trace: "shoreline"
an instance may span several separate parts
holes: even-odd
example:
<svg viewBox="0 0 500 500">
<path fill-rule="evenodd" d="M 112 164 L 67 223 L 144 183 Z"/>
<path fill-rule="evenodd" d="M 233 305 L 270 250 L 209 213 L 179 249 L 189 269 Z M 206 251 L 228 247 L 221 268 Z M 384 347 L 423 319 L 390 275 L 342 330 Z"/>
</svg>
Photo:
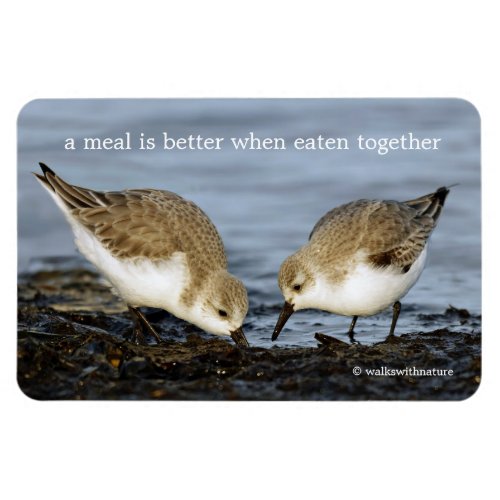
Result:
<svg viewBox="0 0 500 500">
<path fill-rule="evenodd" d="M 464 309 L 448 308 L 443 314 L 431 317 L 441 325 L 431 331 L 411 331 L 370 345 L 352 344 L 334 337 L 326 345 L 318 342 L 316 347 L 253 347 L 242 349 L 235 346 L 232 341 L 206 334 L 164 312 L 154 312 L 148 315 L 165 341 L 162 345 L 137 346 L 123 338 L 122 333 L 132 329 L 125 307 L 102 282 L 98 274 L 83 268 L 63 268 L 59 270 L 38 270 L 20 275 L 18 297 L 18 384 L 27 397 L 42 400 L 282 400 L 462 400 L 473 394 L 479 385 L 481 373 L 481 317 Z M 422 327 L 431 315 L 422 315 Z M 442 375 L 451 369 L 452 375 Z"/>
</svg>

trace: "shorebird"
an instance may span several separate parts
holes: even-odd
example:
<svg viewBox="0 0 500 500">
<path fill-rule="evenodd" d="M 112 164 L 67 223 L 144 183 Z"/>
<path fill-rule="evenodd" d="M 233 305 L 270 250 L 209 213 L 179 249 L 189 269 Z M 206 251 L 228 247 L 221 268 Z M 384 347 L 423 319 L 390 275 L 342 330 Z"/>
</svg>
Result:
<svg viewBox="0 0 500 500">
<path fill-rule="evenodd" d="M 114 289 L 127 305 L 135 323 L 132 340 L 137 343 L 144 343 L 144 333 L 149 332 L 161 343 L 161 338 L 138 308 L 142 306 L 160 308 L 213 334 L 231 337 L 239 346 L 249 346 L 241 326 L 248 310 L 247 292 L 242 283 L 227 271 L 227 261 L 221 237 L 208 217 L 197 205 L 172 192 L 153 189 L 133 189 L 121 191 L 101 192 L 68 184 L 45 164 L 40 163 L 43 175 L 35 174 L 43 187 L 47 190 L 64 214 L 73 231 L 77 248 L 108 280 Z"/>
<path fill-rule="evenodd" d="M 445 187 L 441 187 L 434 192 L 409 201 L 361 200 L 351 202 L 333 209 L 323 216 L 315 225 L 309 237 L 309 242 L 284 261 L 279 271 L 278 283 L 285 300 L 271 339 L 276 340 L 289 317 L 297 310 L 313 308 L 345 316 L 353 316 L 348 332 L 352 341 L 358 316 L 369 316 L 379 313 L 392 305 L 393 312 L 389 335 L 393 336 L 401 307 L 400 300 L 417 281 L 423 270 L 426 258 L 428 240 L 436 225 L 449 190 Z"/>
</svg>

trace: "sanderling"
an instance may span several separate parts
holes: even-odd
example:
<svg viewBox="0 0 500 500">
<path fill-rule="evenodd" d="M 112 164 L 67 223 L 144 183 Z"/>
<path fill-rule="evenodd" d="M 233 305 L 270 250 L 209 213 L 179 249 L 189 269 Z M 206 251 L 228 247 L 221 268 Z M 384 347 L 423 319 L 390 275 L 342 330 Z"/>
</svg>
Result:
<svg viewBox="0 0 500 500">
<path fill-rule="evenodd" d="M 135 321 L 133 341 L 144 342 L 144 333 L 149 332 L 160 342 L 160 337 L 137 307 L 145 306 L 163 309 L 211 333 L 230 336 L 238 345 L 249 346 L 241 327 L 248 310 L 247 292 L 242 283 L 227 271 L 227 261 L 222 241 L 215 227 L 208 217 L 198 206 L 174 193 L 155 189 L 134 189 L 112 192 L 100 192 L 68 184 L 44 164 L 40 163 L 44 175 L 34 174 L 51 195 L 68 220 L 75 236 L 75 243 L 82 254 L 100 270 L 127 305 Z"/>
<path fill-rule="evenodd" d="M 307 308 L 314 308 L 341 315 L 353 317 L 348 333 L 352 340 L 358 316 L 372 316 L 393 305 L 393 314 L 389 335 L 393 335 L 401 306 L 399 301 L 416 282 L 423 270 L 427 252 L 427 242 L 436 225 L 449 190 L 445 186 L 432 193 L 406 202 L 370 200 L 359 200 L 334 208 L 322 217 L 314 227 L 309 237 L 309 242 L 284 261 L 280 268 L 278 281 L 285 300 L 271 339 L 276 340 L 286 322 L 294 311 Z"/>
</svg>

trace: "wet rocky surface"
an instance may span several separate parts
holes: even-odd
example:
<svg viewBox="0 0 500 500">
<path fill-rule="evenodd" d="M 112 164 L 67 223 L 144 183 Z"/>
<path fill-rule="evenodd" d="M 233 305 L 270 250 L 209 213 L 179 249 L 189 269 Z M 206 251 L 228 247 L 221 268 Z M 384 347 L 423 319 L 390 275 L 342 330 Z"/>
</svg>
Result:
<svg viewBox="0 0 500 500">
<path fill-rule="evenodd" d="M 42 400 L 78 399 L 179 400 L 463 400 L 475 392 L 480 382 L 481 370 L 481 318 L 462 308 L 451 306 L 441 314 L 419 314 L 422 331 L 404 332 L 385 341 L 367 345 L 322 336 L 319 330 L 317 347 L 281 347 L 278 342 L 272 348 L 254 347 L 243 349 L 234 345 L 231 340 L 212 336 L 162 311 L 147 311 L 147 316 L 165 341 L 162 345 L 137 346 L 126 339 L 132 333 L 132 322 L 124 304 L 114 296 L 98 275 L 91 270 L 59 264 L 29 271 L 20 276 L 18 296 L 18 382 L 22 391 L 31 398 Z M 249 342 L 258 334 L 249 322 L 246 329 Z M 431 374 L 432 370 L 452 370 L 453 374 L 443 375 Z M 387 370 L 409 370 L 388 375 Z M 427 375 L 416 375 L 415 370 L 426 370 Z M 424 331 L 430 325 L 440 325 L 431 331 Z M 259 313 L 267 306 L 259 305 Z M 366 370 L 376 370 L 370 376 Z"/>
</svg>

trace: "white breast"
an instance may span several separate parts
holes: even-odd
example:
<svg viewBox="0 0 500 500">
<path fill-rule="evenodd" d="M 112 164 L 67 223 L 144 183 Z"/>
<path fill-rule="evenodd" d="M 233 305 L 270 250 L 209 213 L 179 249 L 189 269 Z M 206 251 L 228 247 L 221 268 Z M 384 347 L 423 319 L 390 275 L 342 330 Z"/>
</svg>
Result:
<svg viewBox="0 0 500 500">
<path fill-rule="evenodd" d="M 309 293 L 305 293 L 295 308 L 315 308 L 341 315 L 350 316 L 368 316 L 378 313 L 392 305 L 406 294 L 418 279 L 424 268 L 427 252 L 427 245 L 407 273 L 403 273 L 398 269 L 392 267 L 378 268 L 368 264 L 360 263 L 354 268 L 345 281 L 339 284 L 330 283 L 320 276 L 316 277 L 316 285 Z"/>
</svg>

